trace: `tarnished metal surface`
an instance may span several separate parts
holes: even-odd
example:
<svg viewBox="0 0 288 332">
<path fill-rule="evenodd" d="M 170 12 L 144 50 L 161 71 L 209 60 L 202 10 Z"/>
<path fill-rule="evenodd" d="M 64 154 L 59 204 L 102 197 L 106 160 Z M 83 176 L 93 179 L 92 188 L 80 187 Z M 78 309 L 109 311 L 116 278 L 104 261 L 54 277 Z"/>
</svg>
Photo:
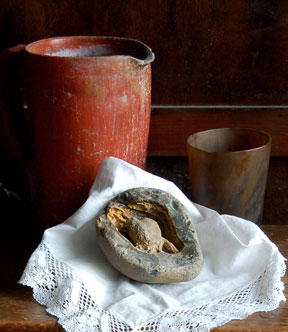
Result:
<svg viewBox="0 0 288 332">
<path fill-rule="evenodd" d="M 270 154 L 271 144 L 271 140 L 270 136 L 262 132 L 246 129 L 224 128 L 201 132 L 190 136 L 187 145 L 191 179 L 192 185 L 192 193 L 191 198 L 195 202 L 213 209 L 222 214 L 230 214 L 247 219 L 259 224 L 262 219 L 264 198 Z"/>
</svg>

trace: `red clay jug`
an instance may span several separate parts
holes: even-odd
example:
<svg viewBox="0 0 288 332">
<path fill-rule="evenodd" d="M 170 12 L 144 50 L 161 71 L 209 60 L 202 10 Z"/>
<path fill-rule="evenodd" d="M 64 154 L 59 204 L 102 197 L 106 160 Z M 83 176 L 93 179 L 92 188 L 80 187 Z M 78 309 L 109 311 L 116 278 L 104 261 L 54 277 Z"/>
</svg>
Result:
<svg viewBox="0 0 288 332">
<path fill-rule="evenodd" d="M 150 118 L 151 96 L 151 63 L 154 59 L 154 55 L 149 47 L 138 41 L 123 38 L 107 37 L 79 37 L 60 37 L 41 40 L 22 47 L 24 58 L 21 65 L 24 70 L 24 82 L 21 87 L 24 93 L 27 106 L 25 110 L 29 130 L 31 154 L 29 161 L 29 180 L 32 196 L 39 209 L 41 220 L 44 224 L 58 224 L 78 209 L 85 200 L 103 159 L 110 156 L 118 157 L 142 168 L 145 168 Z"/>
</svg>

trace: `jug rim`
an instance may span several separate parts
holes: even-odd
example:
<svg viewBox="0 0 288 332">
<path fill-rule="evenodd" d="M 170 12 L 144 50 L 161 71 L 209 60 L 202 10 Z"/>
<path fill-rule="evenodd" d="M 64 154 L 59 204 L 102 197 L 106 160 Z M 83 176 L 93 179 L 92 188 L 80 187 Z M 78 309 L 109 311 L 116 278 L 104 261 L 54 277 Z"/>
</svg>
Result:
<svg viewBox="0 0 288 332">
<path fill-rule="evenodd" d="M 41 39 L 30 43 L 25 47 L 25 51 L 29 54 L 44 57 L 66 58 L 70 59 L 77 58 L 104 58 L 116 56 L 121 56 L 134 59 L 139 65 L 145 65 L 154 61 L 155 56 L 150 47 L 138 40 L 129 38 L 112 36 L 62 36 L 60 37 L 53 37 Z"/>
</svg>

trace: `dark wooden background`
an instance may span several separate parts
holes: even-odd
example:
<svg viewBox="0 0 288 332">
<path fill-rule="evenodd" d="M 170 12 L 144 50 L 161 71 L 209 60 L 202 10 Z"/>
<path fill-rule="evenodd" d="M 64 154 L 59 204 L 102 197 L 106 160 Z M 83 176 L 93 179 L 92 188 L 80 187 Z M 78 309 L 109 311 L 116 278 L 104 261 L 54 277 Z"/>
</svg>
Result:
<svg viewBox="0 0 288 332">
<path fill-rule="evenodd" d="M 288 69 L 288 2 L 284 0 L 243 0 L 239 1 L 221 0 L 127 0 L 123 1 L 115 0 L 106 1 L 88 0 L 1 0 L 0 11 L 0 50 L 21 43 L 27 43 L 46 37 L 73 35 L 111 35 L 139 39 L 151 47 L 157 56 L 152 66 L 153 74 L 152 101 L 153 106 L 149 150 L 150 155 L 186 155 L 185 143 L 188 135 L 201 129 L 220 127 L 249 127 L 269 132 L 273 138 L 272 154 L 277 156 L 288 155 Z"/>
<path fill-rule="evenodd" d="M 104 1 L 87 0 L 0 0 L 0 51 L 19 43 L 27 43 L 43 38 L 70 35 L 93 35 L 120 36 L 138 39 L 150 46 L 157 57 L 152 65 L 153 82 L 152 87 L 152 113 L 149 143 L 149 156 L 186 156 L 186 138 L 195 131 L 219 127 L 247 127 L 266 131 L 273 137 L 272 156 L 279 158 L 271 163 L 272 168 L 269 180 L 273 188 L 268 192 L 274 200 L 273 208 L 283 206 L 283 199 L 275 202 L 275 195 L 283 198 L 287 204 L 288 176 L 287 167 L 288 141 L 288 0 L 243 0 L 239 1 L 223 0 L 116 0 Z M 0 117 L 0 155 L 5 156 L 11 152 L 11 144 L 4 120 Z M 287 213 L 282 219 L 286 222 Z"/>
<path fill-rule="evenodd" d="M 139 39 L 151 47 L 157 56 L 153 67 L 153 105 L 286 105 L 288 101 L 287 87 L 288 63 L 287 19 L 288 7 L 287 0 L 243 0 L 239 1 L 223 0 L 141 0 L 112 0 L 108 1 L 86 0 L 1 0 L 1 26 L 0 45 L 2 49 L 17 43 L 27 43 L 46 37 L 69 35 L 107 35 L 122 36 Z"/>
</svg>

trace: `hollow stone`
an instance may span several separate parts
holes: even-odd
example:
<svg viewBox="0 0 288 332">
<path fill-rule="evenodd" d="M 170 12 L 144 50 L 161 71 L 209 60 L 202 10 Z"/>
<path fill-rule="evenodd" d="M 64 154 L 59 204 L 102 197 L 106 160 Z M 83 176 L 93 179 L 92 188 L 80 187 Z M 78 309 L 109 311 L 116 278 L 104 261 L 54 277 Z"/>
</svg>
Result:
<svg viewBox="0 0 288 332">
<path fill-rule="evenodd" d="M 119 271 L 130 278 L 141 282 L 152 283 L 166 283 L 186 281 L 193 279 L 200 273 L 203 263 L 203 256 L 192 220 L 182 203 L 167 192 L 152 188 L 134 188 L 120 194 L 110 201 L 98 217 L 96 223 L 96 231 L 100 247 L 109 262 Z"/>
</svg>

